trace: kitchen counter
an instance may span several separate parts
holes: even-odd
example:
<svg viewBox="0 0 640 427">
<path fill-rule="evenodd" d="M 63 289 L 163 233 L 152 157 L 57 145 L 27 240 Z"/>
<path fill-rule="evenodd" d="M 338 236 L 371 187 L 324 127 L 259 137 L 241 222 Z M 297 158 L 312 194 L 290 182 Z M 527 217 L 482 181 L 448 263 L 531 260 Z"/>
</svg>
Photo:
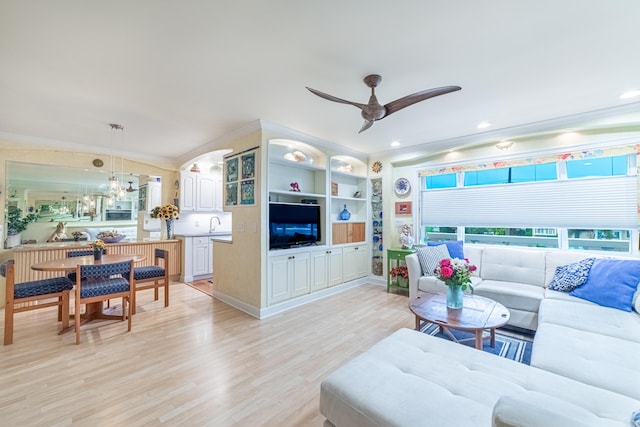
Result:
<svg viewBox="0 0 640 427">
<path fill-rule="evenodd" d="M 189 233 L 175 234 L 175 237 L 182 237 L 186 238 L 193 237 L 204 237 L 211 238 L 212 241 L 217 242 L 228 243 L 232 243 L 232 236 L 231 232 L 192 232 L 194 233 Z"/>
</svg>

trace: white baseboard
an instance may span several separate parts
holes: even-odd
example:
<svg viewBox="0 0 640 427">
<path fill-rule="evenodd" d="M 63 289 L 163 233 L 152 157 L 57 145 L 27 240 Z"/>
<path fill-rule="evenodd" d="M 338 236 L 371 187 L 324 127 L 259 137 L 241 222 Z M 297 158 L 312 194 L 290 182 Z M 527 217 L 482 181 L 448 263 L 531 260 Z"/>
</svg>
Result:
<svg viewBox="0 0 640 427">
<path fill-rule="evenodd" d="M 213 290 L 213 297 L 239 310 L 259 319 L 263 319 L 285 311 L 344 291 L 351 288 L 366 284 L 373 284 L 386 286 L 386 281 L 376 276 L 371 276 L 353 280 L 336 286 L 311 293 L 264 308 L 259 308 L 246 303 L 219 291 Z"/>
</svg>

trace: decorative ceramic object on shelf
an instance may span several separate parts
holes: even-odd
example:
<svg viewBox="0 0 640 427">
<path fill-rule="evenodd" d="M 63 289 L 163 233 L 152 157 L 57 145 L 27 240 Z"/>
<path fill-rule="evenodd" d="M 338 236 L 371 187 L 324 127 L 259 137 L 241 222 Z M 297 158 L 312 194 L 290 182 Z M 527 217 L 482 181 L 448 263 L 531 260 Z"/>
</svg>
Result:
<svg viewBox="0 0 640 427">
<path fill-rule="evenodd" d="M 343 210 L 339 213 L 338 218 L 340 220 L 348 221 L 351 217 L 351 213 L 348 211 L 347 206 L 345 203 L 344 206 Z"/>
<path fill-rule="evenodd" d="M 193 163 L 193 165 L 191 169 L 189 170 L 192 172 L 199 173 L 200 171 L 199 167 L 197 163 Z"/>
</svg>

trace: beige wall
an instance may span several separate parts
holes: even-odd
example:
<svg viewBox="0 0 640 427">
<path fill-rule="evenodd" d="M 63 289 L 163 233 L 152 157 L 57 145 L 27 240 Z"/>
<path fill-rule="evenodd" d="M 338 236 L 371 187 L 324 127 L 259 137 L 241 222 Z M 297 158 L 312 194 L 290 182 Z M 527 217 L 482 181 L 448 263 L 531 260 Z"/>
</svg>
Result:
<svg viewBox="0 0 640 427">
<path fill-rule="evenodd" d="M 261 132 L 258 131 L 236 139 L 219 149 L 231 148 L 235 154 L 255 147 L 259 147 L 256 153 L 256 170 L 255 205 L 249 206 L 225 207 L 224 210 L 233 214 L 233 244 L 214 243 L 214 260 L 213 287 L 215 291 L 222 293 L 253 307 L 258 308 L 262 306 L 262 296 L 264 292 L 263 279 L 264 260 L 262 256 L 264 243 L 264 226 L 262 222 L 262 191 L 264 180 L 263 154 Z"/>
</svg>

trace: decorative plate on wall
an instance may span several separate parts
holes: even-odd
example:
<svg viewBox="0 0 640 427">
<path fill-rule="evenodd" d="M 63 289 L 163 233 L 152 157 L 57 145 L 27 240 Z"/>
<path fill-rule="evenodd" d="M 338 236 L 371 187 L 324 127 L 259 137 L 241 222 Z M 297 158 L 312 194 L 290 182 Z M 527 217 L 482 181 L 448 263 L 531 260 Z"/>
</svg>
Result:
<svg viewBox="0 0 640 427">
<path fill-rule="evenodd" d="M 399 179 L 395 181 L 394 188 L 395 193 L 400 196 L 408 194 L 410 192 L 411 186 L 409 180 L 405 178 L 399 178 Z"/>
</svg>

